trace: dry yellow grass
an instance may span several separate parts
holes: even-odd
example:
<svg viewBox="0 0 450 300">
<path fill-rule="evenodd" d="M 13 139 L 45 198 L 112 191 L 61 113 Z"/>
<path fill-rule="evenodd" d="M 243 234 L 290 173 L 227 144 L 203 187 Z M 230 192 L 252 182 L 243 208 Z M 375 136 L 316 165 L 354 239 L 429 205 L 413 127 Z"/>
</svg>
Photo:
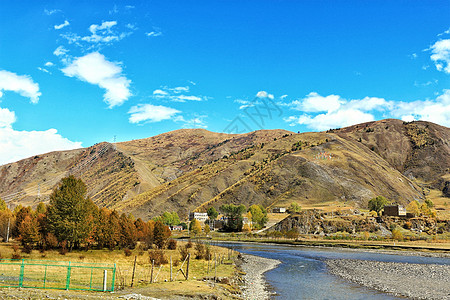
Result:
<svg viewBox="0 0 450 300">
<path fill-rule="evenodd" d="M 195 242 L 189 250 L 191 256 L 189 270 L 189 278 L 187 282 L 180 270 L 182 266 L 179 250 L 163 250 L 169 262 L 171 256 L 173 263 L 173 281 L 170 282 L 170 263 L 153 268 L 153 283 L 150 283 L 151 275 L 151 263 L 148 253 L 138 248 L 133 250 L 130 256 L 126 256 L 124 250 L 99 250 L 75 251 L 62 255 L 57 251 L 52 250 L 42 253 L 35 250 L 30 254 L 20 253 L 23 259 L 39 260 L 43 263 L 51 261 L 69 261 L 73 264 L 84 263 L 116 264 L 116 290 L 127 292 L 144 291 L 148 295 L 158 295 L 162 297 L 172 294 L 184 295 L 209 294 L 213 293 L 212 289 L 207 282 L 202 281 L 203 278 L 211 278 L 215 276 L 222 278 L 227 278 L 231 281 L 236 271 L 235 266 L 231 260 L 238 254 L 227 249 L 211 245 L 212 261 L 195 259 Z M 7 259 L 11 258 L 13 253 L 12 243 L 1 243 L 0 250 L 2 258 Z M 63 268 L 59 269 L 55 268 L 52 273 L 53 282 L 65 282 L 67 270 Z M 133 267 L 136 256 L 136 265 L 134 281 L 134 288 L 130 287 L 132 281 Z M 222 291 L 224 288 L 233 290 L 232 286 L 222 285 Z M 214 267 L 214 256 L 217 260 L 216 271 Z M 178 247 L 183 246 L 186 242 L 178 242 Z M 182 269 L 186 274 L 187 262 Z M 96 284 L 101 286 L 100 278 Z M 39 277 L 43 274 L 35 274 Z"/>
</svg>

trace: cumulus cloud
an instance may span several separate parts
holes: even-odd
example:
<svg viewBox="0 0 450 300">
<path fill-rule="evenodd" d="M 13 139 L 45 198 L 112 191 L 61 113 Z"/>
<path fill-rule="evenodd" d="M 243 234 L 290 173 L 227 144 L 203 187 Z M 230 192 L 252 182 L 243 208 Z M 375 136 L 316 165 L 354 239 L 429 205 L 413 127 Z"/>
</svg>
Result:
<svg viewBox="0 0 450 300">
<path fill-rule="evenodd" d="M 433 100 L 421 100 L 410 102 L 394 101 L 376 97 L 366 97 L 362 99 L 357 99 L 347 100 L 337 95 L 322 96 L 316 93 L 311 93 L 303 99 L 294 101 L 290 104 L 291 109 L 303 111 L 303 114 L 291 116 L 283 119 L 292 126 L 299 125 L 305 125 L 311 129 L 321 131 L 333 128 L 337 128 L 375 120 L 376 113 L 385 117 L 399 118 L 405 121 L 423 120 L 432 122 L 446 126 L 450 126 L 450 90 L 444 90 L 444 92 Z"/>
<path fill-rule="evenodd" d="M 444 39 L 438 41 L 429 48 L 429 49 L 432 53 L 431 57 L 430 55 L 431 60 L 435 63 L 436 68 L 438 71 L 442 71 L 448 74 L 450 74 L 450 39 Z"/>
<path fill-rule="evenodd" d="M 410 102 L 397 102 L 391 112 L 392 116 L 399 118 L 406 121 L 421 120 L 433 122 L 445 126 L 450 127 L 450 90 L 445 90 L 442 94 L 436 97 L 436 99 L 423 101 L 421 100 Z"/>
<path fill-rule="evenodd" d="M 63 23 L 59 25 L 55 25 L 54 28 L 55 30 L 59 30 L 71 24 L 69 22 L 68 20 L 65 20 L 64 23 Z"/>
<path fill-rule="evenodd" d="M 51 129 L 44 131 L 15 131 L 12 126 L 16 119 L 15 113 L 6 108 L 0 108 L 0 165 L 12 162 L 38 154 L 60 150 L 67 150 L 81 147 L 81 142 L 73 142 L 65 138 L 58 134 L 56 129 Z"/>
<path fill-rule="evenodd" d="M 293 125 L 298 124 L 306 125 L 311 128 L 317 130 L 321 131 L 333 128 L 343 127 L 355 124 L 360 123 L 366 122 L 374 120 L 374 116 L 371 114 L 363 112 L 359 110 L 353 109 L 342 109 L 336 111 L 328 112 L 324 114 L 319 114 L 315 116 L 306 115 L 298 116 L 292 116 L 284 120 L 292 124 Z"/>
<path fill-rule="evenodd" d="M 51 62 L 47 62 L 46 61 L 45 66 L 50 67 L 54 66 L 55 65 Z"/>
<path fill-rule="evenodd" d="M 84 56 L 75 59 L 75 60 L 62 70 L 65 75 L 71 77 L 75 77 L 81 80 L 98 86 L 106 90 L 104 97 L 104 101 L 108 104 L 110 108 L 121 105 L 132 95 L 129 89 L 131 81 L 122 75 L 122 69 L 119 63 L 110 62 L 101 54 L 97 52 L 93 52 Z"/>
<path fill-rule="evenodd" d="M 171 119 L 176 115 L 181 112 L 173 108 L 168 107 L 159 105 L 158 106 L 149 104 L 140 104 L 131 108 L 128 113 L 130 114 L 129 121 L 130 123 L 153 122 L 158 122 Z"/>
<path fill-rule="evenodd" d="M 311 92 L 311 93 L 307 95 L 304 99 L 300 100 L 296 100 L 291 103 L 295 109 L 307 112 L 315 112 L 334 111 L 340 108 L 344 100 L 339 97 L 340 96 L 335 95 L 331 95 L 324 97 L 315 92 Z"/>
<path fill-rule="evenodd" d="M 2 127 L 2 124 L 0 120 L 0 165 L 12 162 L 38 154 L 46 153 L 51 151 L 68 150 L 82 147 L 81 142 L 73 142 L 61 136 L 56 129 L 51 129 L 44 131 L 17 131 L 9 126 Z"/>
<path fill-rule="evenodd" d="M 15 73 L 3 70 L 0 70 L 0 99 L 3 95 L 3 91 L 12 91 L 20 94 L 21 96 L 28 97 L 32 103 L 37 103 L 41 94 L 39 91 L 39 85 L 33 81 L 31 77 L 26 75 L 18 75 Z"/>
</svg>

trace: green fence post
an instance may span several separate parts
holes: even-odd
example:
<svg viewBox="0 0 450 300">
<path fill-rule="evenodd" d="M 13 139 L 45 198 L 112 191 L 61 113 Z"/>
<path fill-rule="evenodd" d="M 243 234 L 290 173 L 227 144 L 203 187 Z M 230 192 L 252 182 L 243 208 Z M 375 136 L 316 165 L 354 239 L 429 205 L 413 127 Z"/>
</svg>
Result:
<svg viewBox="0 0 450 300">
<path fill-rule="evenodd" d="M 44 283 L 43 288 L 45 289 L 46 282 L 46 278 L 47 270 L 48 265 L 45 265 L 45 270 L 44 279 Z"/>
<path fill-rule="evenodd" d="M 89 290 L 92 290 L 92 282 L 93 272 L 93 268 L 91 268 L 90 284 Z"/>
<path fill-rule="evenodd" d="M 112 284 L 111 291 L 114 291 L 115 283 L 116 266 L 116 265 L 115 263 L 114 265 L 112 277 Z"/>
<path fill-rule="evenodd" d="M 24 268 L 24 259 L 22 259 L 21 267 L 20 268 L 19 283 L 19 287 L 22 287 L 23 285 Z"/>
<path fill-rule="evenodd" d="M 71 263 L 69 260 L 69 263 L 67 271 L 66 286 L 66 290 L 69 290 L 70 281 L 71 269 Z"/>
</svg>

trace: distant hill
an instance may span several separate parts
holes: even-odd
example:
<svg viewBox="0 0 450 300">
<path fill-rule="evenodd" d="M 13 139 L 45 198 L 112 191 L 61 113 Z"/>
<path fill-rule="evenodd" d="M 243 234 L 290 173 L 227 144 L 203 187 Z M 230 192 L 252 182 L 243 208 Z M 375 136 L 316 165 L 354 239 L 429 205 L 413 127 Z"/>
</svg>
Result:
<svg viewBox="0 0 450 300">
<path fill-rule="evenodd" d="M 41 200 L 46 201 L 52 189 L 62 177 L 73 174 L 82 178 L 87 183 L 89 196 L 99 205 L 117 209 L 147 219 L 165 211 L 176 211 L 182 216 L 193 210 L 202 211 L 211 205 L 218 206 L 223 203 L 262 204 L 267 207 L 286 205 L 294 201 L 307 205 L 325 203 L 331 201 L 342 201 L 365 207 L 368 200 L 377 195 L 382 195 L 397 202 L 405 204 L 414 199 L 423 200 L 423 186 L 442 189 L 449 178 L 450 156 L 449 140 L 450 129 L 427 122 L 405 123 L 399 120 L 383 120 L 317 133 L 295 133 L 283 130 L 262 130 L 244 134 L 232 134 L 216 133 L 201 129 L 182 129 L 143 139 L 114 144 L 101 143 L 88 148 L 44 154 L 0 167 L 0 197 L 15 204 L 35 205 Z"/>
</svg>

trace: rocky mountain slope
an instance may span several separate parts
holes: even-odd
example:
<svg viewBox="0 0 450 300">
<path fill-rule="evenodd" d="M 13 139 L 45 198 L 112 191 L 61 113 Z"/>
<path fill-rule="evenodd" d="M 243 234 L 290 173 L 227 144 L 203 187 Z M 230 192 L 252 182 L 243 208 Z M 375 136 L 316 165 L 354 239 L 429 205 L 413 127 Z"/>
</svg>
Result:
<svg viewBox="0 0 450 300">
<path fill-rule="evenodd" d="M 115 144 L 101 143 L 88 148 L 40 155 L 0 167 L 0 197 L 11 203 L 33 205 L 42 200 L 46 201 L 51 191 L 62 177 L 73 174 L 82 178 L 87 183 L 89 196 L 99 205 L 117 209 L 147 219 L 164 211 L 177 211 L 182 217 L 192 210 L 203 211 L 210 205 L 218 206 L 224 203 L 262 204 L 267 207 L 286 204 L 296 201 L 305 205 L 333 201 L 346 201 L 358 206 L 365 206 L 370 198 L 380 195 L 401 203 L 423 198 L 423 186 L 418 185 L 426 183 L 431 187 L 444 187 L 450 168 L 449 128 L 426 122 L 404 123 L 398 120 L 383 120 L 320 133 L 305 133 L 297 134 L 283 130 L 263 130 L 237 135 L 210 132 L 202 129 L 183 129 L 144 139 Z"/>
</svg>

